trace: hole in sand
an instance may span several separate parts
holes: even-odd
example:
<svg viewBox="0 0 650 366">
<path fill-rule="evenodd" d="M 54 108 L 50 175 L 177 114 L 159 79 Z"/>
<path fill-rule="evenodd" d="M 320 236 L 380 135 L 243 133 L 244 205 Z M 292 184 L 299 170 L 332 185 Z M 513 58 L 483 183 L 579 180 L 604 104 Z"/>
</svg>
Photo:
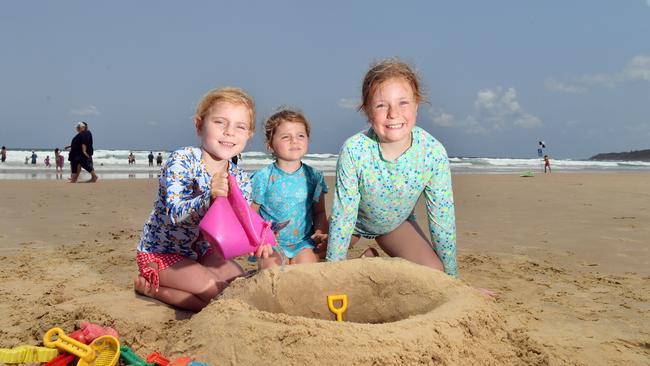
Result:
<svg viewBox="0 0 650 366">
<path fill-rule="evenodd" d="M 347 309 L 342 316 L 344 322 L 368 323 L 374 324 L 395 322 L 413 316 L 427 313 L 446 302 L 446 296 L 435 284 L 430 277 L 412 276 L 402 271 L 401 267 L 368 265 L 372 259 L 363 259 L 355 266 L 347 266 L 337 271 L 325 270 L 312 270 L 315 268 L 300 265 L 287 267 L 285 271 L 275 269 L 264 271 L 246 281 L 236 282 L 222 297 L 242 300 L 257 310 L 324 320 L 336 320 L 336 315 L 328 309 L 327 295 L 347 295 Z M 336 300 L 334 308 L 341 308 L 341 302 Z"/>
</svg>

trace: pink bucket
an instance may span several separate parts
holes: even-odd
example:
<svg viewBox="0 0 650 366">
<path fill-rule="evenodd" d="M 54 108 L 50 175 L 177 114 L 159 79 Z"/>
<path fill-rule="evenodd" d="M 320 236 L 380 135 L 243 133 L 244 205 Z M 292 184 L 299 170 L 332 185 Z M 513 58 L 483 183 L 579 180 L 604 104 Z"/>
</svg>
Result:
<svg viewBox="0 0 650 366">
<path fill-rule="evenodd" d="M 229 195 L 225 197 L 218 196 L 211 205 L 208 211 L 199 224 L 199 228 L 206 240 L 216 247 L 225 259 L 229 259 L 255 251 L 263 243 L 276 246 L 276 240 L 271 228 L 271 223 L 263 220 L 261 216 L 250 207 L 244 197 L 234 177 L 229 174 Z"/>
</svg>

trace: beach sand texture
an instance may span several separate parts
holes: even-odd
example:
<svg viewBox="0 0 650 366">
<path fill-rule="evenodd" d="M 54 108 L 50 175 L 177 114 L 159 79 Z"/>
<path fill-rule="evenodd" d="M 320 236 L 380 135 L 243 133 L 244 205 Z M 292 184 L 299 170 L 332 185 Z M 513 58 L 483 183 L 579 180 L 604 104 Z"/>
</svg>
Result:
<svg viewBox="0 0 650 366">
<path fill-rule="evenodd" d="M 70 185 L 59 181 L 3 181 L 0 193 L 0 259 L 0 348 L 41 343 L 44 332 L 55 325 L 71 332 L 82 319 L 115 327 L 120 333 L 120 339 L 142 356 L 156 350 L 169 357 L 188 355 L 216 364 L 305 364 L 409 364 L 649 365 L 650 357 L 650 173 L 587 173 L 540 175 L 528 179 L 513 175 L 457 175 L 453 176 L 457 215 L 459 260 L 462 281 L 453 281 L 440 274 L 397 260 L 362 259 L 334 265 L 326 264 L 279 269 L 235 282 L 220 299 L 195 316 L 134 294 L 131 280 L 137 269 L 133 257 L 142 226 L 152 207 L 157 187 L 156 180 L 103 180 L 98 183 Z M 328 313 L 321 308 L 311 309 L 308 293 L 332 291 L 332 284 L 343 285 L 350 298 L 347 325 L 318 319 Z M 495 301 L 485 300 L 465 283 L 498 291 L 502 295 Z M 272 296 L 261 296 L 272 287 L 280 297 L 299 302 L 275 304 Z M 349 255 L 356 258 L 371 242 L 362 239 Z M 420 204 L 416 211 L 420 225 L 426 227 L 426 213 Z M 382 283 L 371 291 L 364 287 L 364 277 Z M 394 306 L 411 295 L 413 309 Z M 441 294 L 455 294 L 456 307 Z M 370 316 L 384 305 L 388 314 Z M 431 298 L 432 308 L 415 300 Z M 355 304 L 366 298 L 362 313 Z M 406 316 L 400 312 L 417 314 L 403 320 L 391 321 Z M 330 212 L 331 192 L 327 201 Z M 347 276 L 355 281 L 341 281 Z"/>
</svg>

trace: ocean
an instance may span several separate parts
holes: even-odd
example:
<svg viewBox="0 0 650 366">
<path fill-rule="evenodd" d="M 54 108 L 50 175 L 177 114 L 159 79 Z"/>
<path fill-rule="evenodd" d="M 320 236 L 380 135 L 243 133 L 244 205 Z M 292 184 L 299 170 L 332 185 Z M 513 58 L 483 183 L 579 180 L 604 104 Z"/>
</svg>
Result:
<svg viewBox="0 0 650 366">
<path fill-rule="evenodd" d="M 96 171 L 101 179 L 126 179 L 130 178 L 141 179 L 156 178 L 160 168 L 156 166 L 155 161 L 153 167 L 149 167 L 147 157 L 150 151 L 132 151 L 136 158 L 136 165 L 128 165 L 127 157 L 131 151 L 127 150 L 95 150 L 93 158 Z M 25 158 L 32 155 L 30 150 L 8 150 L 7 160 L 4 164 L 0 164 L 0 179 L 60 179 L 69 177 L 69 165 L 66 161 L 62 177 L 55 172 L 53 151 L 40 149 L 34 150 L 38 156 L 36 165 L 25 164 Z M 475 173 L 482 174 L 511 174 L 532 171 L 536 173 L 544 170 L 541 159 L 537 158 L 524 159 L 520 158 L 466 157 L 450 157 L 452 173 L 457 174 Z M 594 161 L 563 159 L 551 159 L 551 166 L 554 173 L 569 172 L 650 171 L 650 162 L 630 161 Z M 303 158 L 304 162 L 320 170 L 327 176 L 334 176 L 337 158 L 337 154 L 308 154 Z M 268 153 L 260 152 L 244 152 L 239 165 L 248 171 L 252 172 L 271 163 L 273 159 Z M 49 154 L 52 167 L 46 168 L 43 161 Z M 161 150 L 164 159 L 168 158 L 169 152 Z M 154 151 L 155 156 L 160 151 Z M 67 158 L 67 151 L 63 154 Z"/>
</svg>

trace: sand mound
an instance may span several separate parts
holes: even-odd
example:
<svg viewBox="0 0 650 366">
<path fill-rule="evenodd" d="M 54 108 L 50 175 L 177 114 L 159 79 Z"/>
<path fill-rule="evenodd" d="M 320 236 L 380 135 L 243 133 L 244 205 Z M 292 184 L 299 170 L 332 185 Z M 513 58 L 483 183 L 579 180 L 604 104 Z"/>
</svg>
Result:
<svg viewBox="0 0 650 366">
<path fill-rule="evenodd" d="M 491 304 L 472 288 L 439 272 L 398 259 L 377 258 L 302 266 L 293 266 L 264 271 L 251 278 L 237 280 L 215 301 L 180 327 L 167 348 L 170 353 L 195 355 L 196 359 L 214 364 L 357 364 L 500 364 L 546 364 L 547 358 L 526 338 L 508 331 L 504 321 Z M 348 308 L 342 323 L 333 321 L 334 316 L 327 308 L 326 297 L 335 294 L 347 294 Z"/>
</svg>

